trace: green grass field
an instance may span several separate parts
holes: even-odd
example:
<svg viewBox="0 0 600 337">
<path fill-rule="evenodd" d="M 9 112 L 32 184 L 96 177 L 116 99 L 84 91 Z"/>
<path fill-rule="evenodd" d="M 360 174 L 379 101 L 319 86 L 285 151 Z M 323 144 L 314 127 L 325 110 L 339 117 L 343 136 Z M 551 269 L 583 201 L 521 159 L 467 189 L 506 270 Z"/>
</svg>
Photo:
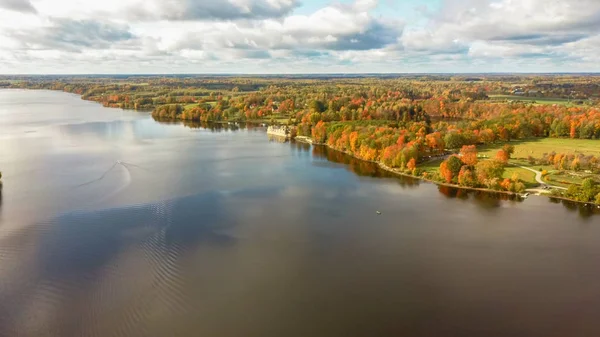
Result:
<svg viewBox="0 0 600 337">
<path fill-rule="evenodd" d="M 544 154 L 553 152 L 568 154 L 579 154 L 600 156 L 600 140 L 561 139 L 555 138 L 539 138 L 537 139 L 510 142 L 509 144 L 515 146 L 515 151 L 510 162 L 515 165 L 525 166 L 539 171 L 544 170 L 548 171 L 551 184 L 560 186 L 567 187 L 571 184 L 581 184 L 586 177 L 591 177 L 600 182 L 600 178 L 596 175 L 571 175 L 558 172 L 553 166 L 547 165 L 532 165 L 528 162 L 527 157 L 531 156 L 537 159 L 542 158 Z M 517 167 L 508 167 L 503 177 L 507 178 L 511 177 L 514 172 L 518 173 L 520 178 L 525 181 L 528 188 L 537 186 L 534 173 Z M 494 158 L 498 150 L 501 149 L 503 144 L 493 144 L 493 145 L 478 147 L 479 154 L 490 158 Z"/>
<path fill-rule="evenodd" d="M 508 142 L 515 147 L 515 152 L 512 157 L 516 159 L 521 158 L 527 158 L 531 156 L 538 159 L 542 157 L 544 153 L 550 153 L 554 150 L 556 153 L 573 154 L 579 154 L 600 156 L 600 140 L 565 139 L 555 138 L 539 138 L 529 140 Z M 480 154 L 493 158 L 496 154 L 498 150 L 502 148 L 503 144 L 494 144 L 487 146 L 482 146 L 478 148 Z"/>
<path fill-rule="evenodd" d="M 540 104 L 552 105 L 556 104 L 561 105 L 578 105 L 572 100 L 561 98 L 557 98 L 535 97 L 529 97 L 514 95 L 489 95 L 491 100 L 502 101 L 509 101 L 534 102 Z"/>
<path fill-rule="evenodd" d="M 524 182 L 527 188 L 531 188 L 539 186 L 539 185 L 535 179 L 535 173 L 532 172 L 519 167 L 512 167 L 508 166 L 505 170 L 503 178 L 512 178 L 513 174 L 517 174 L 519 178 Z"/>
<path fill-rule="evenodd" d="M 439 172 L 439 167 L 443 160 L 441 159 L 436 159 L 438 160 L 429 161 L 425 163 L 421 164 L 418 165 L 419 168 L 431 175 L 431 174 L 435 174 Z"/>
<path fill-rule="evenodd" d="M 186 104 L 184 105 L 184 109 L 186 109 L 186 110 L 191 108 L 196 107 L 200 104 L 198 103 L 189 103 L 191 104 Z M 216 106 L 217 102 L 215 101 L 210 101 L 205 103 L 208 104 L 213 107 Z"/>
</svg>

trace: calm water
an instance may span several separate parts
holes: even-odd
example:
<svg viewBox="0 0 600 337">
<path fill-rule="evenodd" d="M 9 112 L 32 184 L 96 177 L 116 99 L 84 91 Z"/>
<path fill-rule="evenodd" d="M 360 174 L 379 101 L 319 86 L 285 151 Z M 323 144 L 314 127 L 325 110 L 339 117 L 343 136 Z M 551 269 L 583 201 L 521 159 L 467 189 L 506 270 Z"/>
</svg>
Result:
<svg viewBox="0 0 600 337">
<path fill-rule="evenodd" d="M 600 219 L 591 209 L 551 203 L 548 199 L 535 197 L 521 202 L 442 189 L 430 184 L 391 177 L 372 166 L 324 149 L 298 144 L 270 142 L 262 128 L 218 129 L 153 121 L 147 114 L 109 109 L 60 92 L 0 90 L 0 169 L 4 173 L 0 214 L 0 336 L 299 336 L 600 336 Z"/>
</svg>

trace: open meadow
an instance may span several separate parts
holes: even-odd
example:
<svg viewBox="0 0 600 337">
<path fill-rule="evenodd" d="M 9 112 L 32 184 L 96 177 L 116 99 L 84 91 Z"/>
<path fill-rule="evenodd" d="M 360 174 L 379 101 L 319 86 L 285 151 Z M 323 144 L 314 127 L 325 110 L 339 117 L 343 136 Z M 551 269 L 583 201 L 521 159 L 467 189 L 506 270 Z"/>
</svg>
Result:
<svg viewBox="0 0 600 337">
<path fill-rule="evenodd" d="M 537 138 L 531 139 L 508 142 L 515 147 L 515 151 L 512 157 L 516 159 L 521 158 L 525 159 L 531 156 L 535 158 L 541 158 L 544 154 L 553 152 L 567 154 L 578 154 L 600 156 L 600 140 L 576 139 L 550 138 Z M 495 156 L 498 150 L 502 148 L 503 144 L 493 144 L 479 147 L 479 154 L 491 157 Z"/>
</svg>

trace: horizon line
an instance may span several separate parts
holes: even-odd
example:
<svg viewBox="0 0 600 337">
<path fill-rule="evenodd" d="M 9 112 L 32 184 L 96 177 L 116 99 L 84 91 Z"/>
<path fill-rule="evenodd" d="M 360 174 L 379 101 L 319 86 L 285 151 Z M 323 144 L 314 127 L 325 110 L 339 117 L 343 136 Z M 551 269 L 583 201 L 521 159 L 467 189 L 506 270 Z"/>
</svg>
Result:
<svg viewBox="0 0 600 337">
<path fill-rule="evenodd" d="M 376 75 L 380 76 L 415 75 L 600 75 L 600 71 L 593 72 L 391 72 L 387 73 L 375 72 L 361 72 L 347 73 L 343 72 L 321 73 L 312 73 L 308 72 L 304 73 L 184 73 L 186 72 L 178 73 L 75 73 L 71 74 L 67 73 L 44 73 L 0 74 L 0 77 L 31 76 L 185 76 L 183 75 L 192 76 L 363 76 Z"/>
</svg>

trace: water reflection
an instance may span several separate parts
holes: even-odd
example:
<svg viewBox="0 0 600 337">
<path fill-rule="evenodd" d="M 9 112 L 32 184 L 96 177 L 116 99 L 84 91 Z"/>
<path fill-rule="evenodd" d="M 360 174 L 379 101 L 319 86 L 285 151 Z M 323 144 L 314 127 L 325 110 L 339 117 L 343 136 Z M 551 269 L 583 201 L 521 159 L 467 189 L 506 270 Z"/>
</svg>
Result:
<svg viewBox="0 0 600 337">
<path fill-rule="evenodd" d="M 519 196 L 502 193 L 462 189 L 444 185 L 439 185 L 438 188 L 439 192 L 450 199 L 472 200 L 486 208 L 500 207 L 502 201 L 523 202 L 523 199 Z"/>
<path fill-rule="evenodd" d="M 295 141 L 290 143 L 291 144 L 290 147 L 295 151 L 306 152 L 310 152 L 312 148 L 312 147 L 310 144 L 302 142 L 297 142 Z"/>
<path fill-rule="evenodd" d="M 262 131 L 267 130 L 265 126 L 259 123 L 245 122 L 207 122 L 184 120 L 176 120 L 167 118 L 163 118 L 152 116 L 152 119 L 156 122 L 163 125 L 182 125 L 187 128 L 194 129 L 203 129 L 217 132 L 228 131 L 246 130 L 255 131 Z"/>
<path fill-rule="evenodd" d="M 360 176 L 377 177 L 394 177 L 397 176 L 380 168 L 377 164 L 360 160 L 341 152 L 333 150 L 325 146 L 316 145 L 312 147 L 312 153 L 314 158 L 320 158 L 331 162 L 343 164 L 352 172 Z M 406 178 L 400 178 L 400 180 L 411 180 L 418 184 L 414 179 Z"/>
<path fill-rule="evenodd" d="M 554 204 L 560 203 L 568 210 L 572 212 L 577 212 L 581 218 L 585 218 L 584 219 L 592 217 L 596 215 L 600 215 L 600 206 L 591 204 L 581 203 L 565 200 L 554 198 L 549 198 L 550 202 Z"/>
</svg>

